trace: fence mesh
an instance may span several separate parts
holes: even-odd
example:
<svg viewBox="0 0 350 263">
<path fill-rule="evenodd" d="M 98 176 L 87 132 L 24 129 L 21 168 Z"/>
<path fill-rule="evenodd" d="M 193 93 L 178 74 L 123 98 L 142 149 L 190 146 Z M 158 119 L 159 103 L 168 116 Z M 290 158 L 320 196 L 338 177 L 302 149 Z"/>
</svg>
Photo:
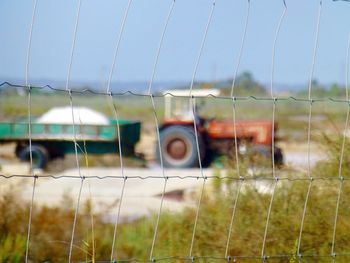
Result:
<svg viewBox="0 0 350 263">
<path fill-rule="evenodd" d="M 321 0 L 318 9 L 307 98 L 291 96 L 276 96 L 274 79 L 276 51 L 284 20 L 288 13 L 288 3 L 281 0 L 282 10 L 272 43 L 270 86 L 270 96 L 236 96 L 236 83 L 244 51 L 250 18 L 251 0 L 247 0 L 247 10 L 229 95 L 210 94 L 204 97 L 198 97 L 192 94 L 197 78 L 197 73 L 208 37 L 216 6 L 225 3 L 219 1 L 212 1 L 196 57 L 187 96 L 180 96 L 171 93 L 161 94 L 152 90 L 169 24 L 176 9 L 177 0 L 169 1 L 169 8 L 164 20 L 148 86 L 144 92 L 127 91 L 118 93 L 111 90 L 112 77 L 117 70 L 119 53 L 130 10 L 134 4 L 132 0 L 127 1 L 116 43 L 106 88 L 103 92 L 90 89 L 72 89 L 70 83 L 83 0 L 77 1 L 76 16 L 68 65 L 65 88 L 58 88 L 50 85 L 40 86 L 31 85 L 29 73 L 33 33 L 36 23 L 38 1 L 34 0 L 29 30 L 25 76 L 25 83 L 3 82 L 0 87 L 20 88 L 27 91 L 28 133 L 28 144 L 30 148 L 30 174 L 0 174 L 4 185 L 7 181 L 16 180 L 31 181 L 32 186 L 27 215 L 25 262 L 34 262 L 31 252 L 37 243 L 33 241 L 33 222 L 39 220 L 39 215 L 36 211 L 37 187 L 41 180 L 52 180 L 54 187 L 58 180 L 79 181 L 74 203 L 75 207 L 70 225 L 61 226 L 70 229 L 70 237 L 60 248 L 67 247 L 67 262 L 79 261 L 90 262 L 123 262 L 196 261 L 210 262 L 217 261 L 238 262 L 242 261 L 311 262 L 348 262 L 349 252 L 347 197 L 350 193 L 348 182 L 350 178 L 346 175 L 348 163 L 347 150 L 347 133 L 349 121 L 350 103 L 348 93 L 348 81 L 350 38 L 345 59 L 346 69 L 345 98 L 312 98 L 314 73 L 317 59 L 323 5 Z M 73 174 L 36 174 L 33 166 L 32 145 L 32 105 L 33 91 L 55 91 L 66 96 L 71 108 L 74 150 L 76 170 Z M 74 115 L 75 97 L 86 96 L 102 97 L 110 107 L 117 127 L 119 162 L 116 166 L 120 173 L 113 175 L 102 175 L 89 166 L 89 152 L 78 143 L 76 126 L 81 123 Z M 154 123 L 160 167 L 152 171 L 152 176 L 130 171 L 124 164 L 123 139 L 120 129 L 122 102 L 126 98 L 141 99 L 148 102 Z M 190 101 L 198 164 L 198 168 L 183 172 L 167 169 L 164 163 L 160 136 L 162 120 L 156 103 L 168 97 Z M 225 175 L 204 168 L 197 117 L 197 103 L 199 99 L 224 105 L 223 109 L 229 113 L 233 129 L 233 153 Z M 271 156 L 268 168 L 251 173 L 240 156 L 237 135 L 237 116 L 244 119 L 244 113 L 239 108 L 247 109 L 244 103 L 257 106 L 254 110 L 259 111 L 260 105 L 270 109 L 272 125 Z M 82 227 L 87 232 L 91 231 L 88 257 L 84 260 L 73 254 L 80 249 L 76 231 L 79 226 L 79 218 L 84 216 L 81 210 L 83 192 L 88 188 L 90 201 L 95 199 L 91 191 L 100 181 L 119 182 L 116 198 L 113 209 L 114 213 L 112 227 L 105 234 L 111 237 L 110 243 L 104 243 L 100 236 L 96 243 L 94 229 L 98 227 L 93 213 L 89 214 L 92 225 Z M 275 158 L 275 122 L 284 115 L 278 115 L 279 109 L 284 110 L 285 105 L 303 109 L 307 112 L 306 129 L 306 170 L 277 168 Z M 345 116 L 339 142 L 331 154 L 337 165 L 332 174 L 316 173 L 312 166 L 312 132 L 315 107 L 325 108 L 330 105 L 345 108 Z M 157 198 L 158 204 L 150 216 L 141 220 L 147 221 L 144 227 L 137 227 L 138 221 L 121 221 L 129 185 L 137 184 L 139 180 L 162 186 Z M 169 189 L 174 181 L 181 181 L 184 186 L 190 181 L 196 182 L 196 191 L 191 209 L 179 212 L 187 221 L 171 219 L 164 207 Z M 122 225 L 135 224 L 134 242 L 138 242 L 138 235 L 148 238 L 142 241 L 143 246 L 129 254 L 123 243 L 129 234 Z M 103 258 L 95 253 L 99 246 L 104 246 Z M 184 236 L 175 236 L 174 231 L 181 232 Z M 79 157 L 79 153 L 85 156 L 83 162 Z M 81 169 L 82 162 L 87 169 Z"/>
</svg>

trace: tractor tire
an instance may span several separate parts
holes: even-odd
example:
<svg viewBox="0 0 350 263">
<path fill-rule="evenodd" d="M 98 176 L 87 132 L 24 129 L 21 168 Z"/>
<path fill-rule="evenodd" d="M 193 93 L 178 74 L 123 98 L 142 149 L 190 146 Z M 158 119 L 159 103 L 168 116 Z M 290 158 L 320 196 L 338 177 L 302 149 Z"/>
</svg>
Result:
<svg viewBox="0 0 350 263">
<path fill-rule="evenodd" d="M 278 147 L 275 147 L 274 156 L 275 164 L 279 167 L 283 166 L 284 162 L 284 158 L 282 149 Z"/>
<path fill-rule="evenodd" d="M 46 167 L 49 157 L 48 151 L 43 146 L 39 145 L 32 145 L 32 154 L 33 164 L 33 168 L 38 168 L 42 169 Z M 30 148 L 31 147 L 27 146 L 20 151 L 19 156 L 19 157 L 21 161 L 26 161 L 26 162 L 30 161 Z"/>
<path fill-rule="evenodd" d="M 171 168 L 190 168 L 199 166 L 199 162 L 196 142 L 196 138 L 195 131 L 191 127 L 183 126 L 171 126 L 164 129 L 160 132 L 160 142 L 162 155 L 163 159 L 163 163 L 164 167 Z M 200 155 L 201 162 L 204 160 L 206 151 L 203 141 L 202 137 L 198 134 L 198 140 Z M 157 159 L 158 163 L 161 163 L 159 146 L 157 143 L 156 147 L 156 151 Z"/>
</svg>

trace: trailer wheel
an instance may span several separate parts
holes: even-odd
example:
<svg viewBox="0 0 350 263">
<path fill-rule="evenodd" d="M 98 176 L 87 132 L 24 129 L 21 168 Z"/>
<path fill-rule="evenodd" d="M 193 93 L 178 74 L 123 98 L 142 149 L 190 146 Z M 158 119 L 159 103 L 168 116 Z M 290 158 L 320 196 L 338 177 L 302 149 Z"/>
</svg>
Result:
<svg viewBox="0 0 350 263">
<path fill-rule="evenodd" d="M 160 142 L 162 153 L 163 159 L 163 163 L 165 167 L 177 168 L 185 168 L 198 167 L 199 163 L 198 155 L 197 150 L 195 133 L 193 129 L 189 127 L 185 126 L 171 126 L 166 128 L 160 132 Z M 198 139 L 200 154 L 201 161 L 203 161 L 205 156 L 205 146 L 202 139 L 198 133 Z M 159 147 L 157 143 L 156 147 L 156 151 L 158 163 L 160 163 L 160 156 Z"/>
<path fill-rule="evenodd" d="M 33 164 L 33 168 L 40 168 L 42 169 L 46 167 L 48 160 L 48 156 L 49 156 L 47 151 L 43 146 L 39 145 L 32 145 L 32 154 Z M 25 161 L 30 161 L 30 148 L 31 147 L 27 146 L 20 151 L 19 156 L 20 160 Z"/>
</svg>

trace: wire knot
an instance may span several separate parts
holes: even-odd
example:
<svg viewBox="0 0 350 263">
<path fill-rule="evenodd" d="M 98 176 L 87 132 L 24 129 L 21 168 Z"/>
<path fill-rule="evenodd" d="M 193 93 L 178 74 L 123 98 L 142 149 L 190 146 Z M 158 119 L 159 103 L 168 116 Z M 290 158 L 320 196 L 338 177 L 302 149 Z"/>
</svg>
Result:
<svg viewBox="0 0 350 263">
<path fill-rule="evenodd" d="M 225 257 L 227 258 L 227 262 L 230 262 L 232 259 L 233 262 L 237 262 L 236 261 L 235 257 L 229 256 Z"/>
<path fill-rule="evenodd" d="M 72 95 L 72 90 L 69 88 L 66 89 L 66 90 L 71 97 Z"/>
</svg>

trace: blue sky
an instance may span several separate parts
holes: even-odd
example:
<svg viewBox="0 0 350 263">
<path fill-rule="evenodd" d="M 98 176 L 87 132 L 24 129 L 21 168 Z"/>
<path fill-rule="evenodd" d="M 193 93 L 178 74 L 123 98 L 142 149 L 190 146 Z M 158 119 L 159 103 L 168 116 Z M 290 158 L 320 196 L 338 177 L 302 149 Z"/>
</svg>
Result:
<svg viewBox="0 0 350 263">
<path fill-rule="evenodd" d="M 73 81 L 102 82 L 106 79 L 111 66 L 114 47 L 119 31 L 123 13 L 128 0 L 82 0 L 81 15 L 71 77 Z M 62 80 L 66 77 L 78 0 L 38 0 L 38 7 L 34 30 L 29 75 L 29 79 Z M 149 80 L 155 55 L 163 25 L 172 0 L 133 0 L 121 46 L 113 81 L 145 81 Z M 200 44 L 211 6 L 212 0 L 177 0 L 160 56 L 156 81 L 188 81 L 191 77 Z M 287 0 L 288 10 L 277 45 L 275 78 L 276 82 L 291 85 L 299 85 L 307 82 L 309 77 L 319 0 Z M 215 80 L 231 78 L 233 74 L 239 49 L 248 0 L 218 0 L 198 71 L 197 80 Z M 337 1 L 324 0 L 320 32 L 320 39 L 314 77 L 325 83 L 344 83 L 347 40 L 350 29 L 350 3 Z M 268 83 L 270 78 L 272 44 L 278 20 L 283 10 L 282 0 L 251 0 L 251 14 L 240 72 L 249 69 L 260 82 Z M 26 54 L 29 28 L 33 2 L 28 0 L 1 0 L 0 5 L 2 12 L 0 19 L 1 46 L 0 51 L 0 79 L 24 79 Z"/>
</svg>

